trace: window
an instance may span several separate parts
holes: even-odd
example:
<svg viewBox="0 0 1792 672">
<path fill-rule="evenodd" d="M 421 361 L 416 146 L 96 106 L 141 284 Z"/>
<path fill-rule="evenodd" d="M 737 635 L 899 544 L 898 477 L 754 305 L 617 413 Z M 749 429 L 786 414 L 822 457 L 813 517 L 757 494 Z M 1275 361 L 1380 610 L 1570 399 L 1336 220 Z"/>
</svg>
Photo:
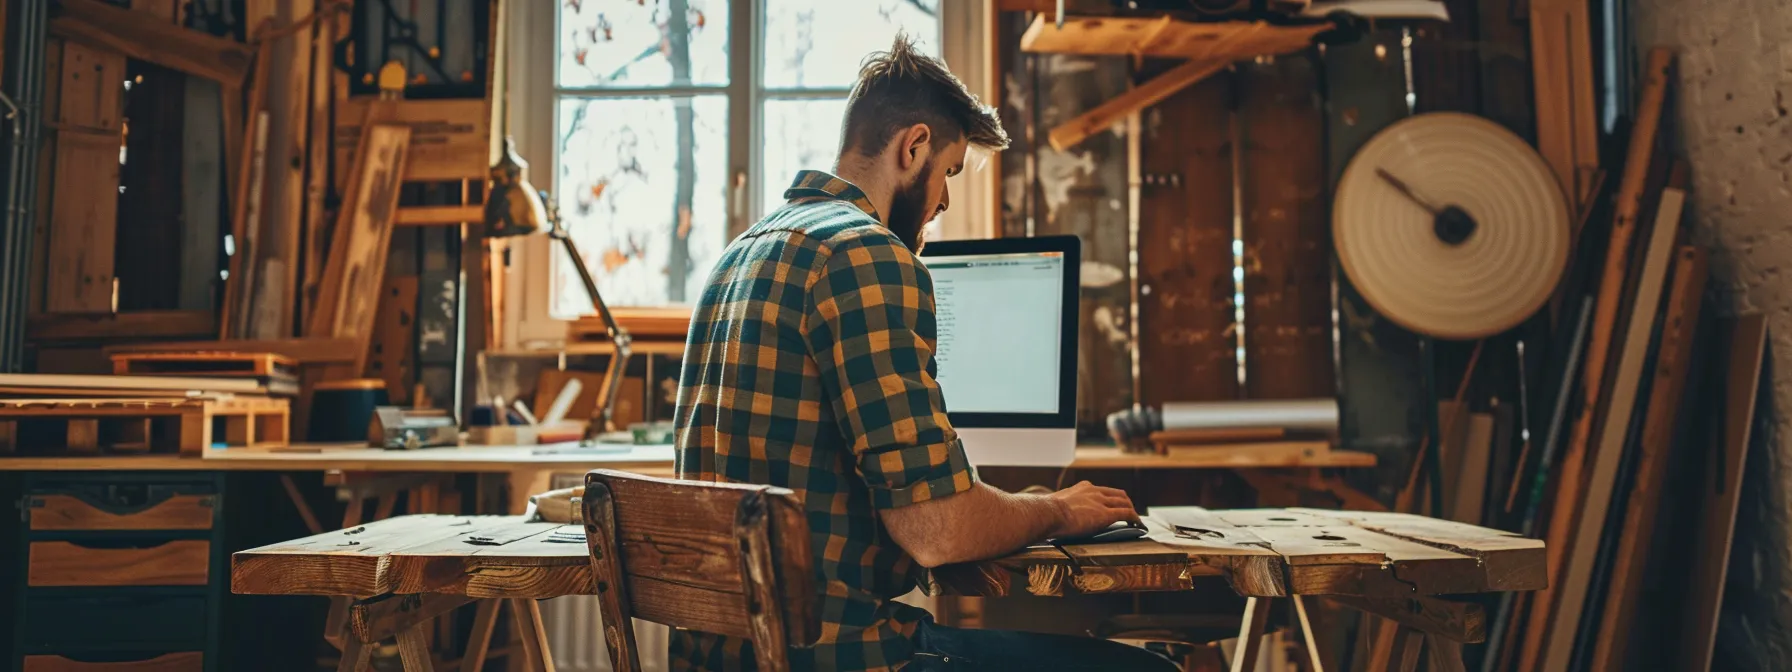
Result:
<svg viewBox="0 0 1792 672">
<path fill-rule="evenodd" d="M 548 188 L 608 303 L 614 306 L 665 306 L 692 302 L 733 231 L 782 203 L 782 192 L 797 169 L 832 167 L 845 100 L 863 57 L 888 46 L 898 31 L 906 32 L 926 53 L 941 56 L 941 0 L 561 0 L 555 4 L 551 111 L 522 94 L 516 113 L 538 124 L 552 118 L 552 159 L 534 161 L 532 175 L 539 187 Z M 548 315 L 562 321 L 590 312 L 590 304 L 570 263 L 558 254 L 549 259 Z M 541 54 L 541 46 L 518 45 L 518 55 Z"/>
</svg>

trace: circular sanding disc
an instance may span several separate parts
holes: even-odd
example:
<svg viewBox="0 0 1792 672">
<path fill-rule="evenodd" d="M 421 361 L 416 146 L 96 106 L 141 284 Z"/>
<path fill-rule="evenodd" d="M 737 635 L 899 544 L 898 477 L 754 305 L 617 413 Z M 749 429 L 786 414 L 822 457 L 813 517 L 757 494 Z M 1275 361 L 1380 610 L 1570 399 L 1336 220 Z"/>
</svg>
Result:
<svg viewBox="0 0 1792 672">
<path fill-rule="evenodd" d="M 1456 113 L 1434 113 L 1415 116 L 1393 124 L 1371 139 L 1352 159 L 1338 185 L 1334 202 L 1333 237 L 1342 268 L 1363 298 L 1383 316 L 1415 332 L 1444 339 L 1474 339 L 1500 333 L 1521 323 L 1547 302 L 1566 268 L 1570 243 L 1570 213 L 1564 193 L 1543 158 L 1519 137 L 1485 118 Z M 1407 185 L 1416 195 L 1439 208 L 1454 204 L 1469 214 L 1477 224 L 1467 238 L 1451 245 L 1436 233 L 1433 215 L 1378 174 L 1378 167 Z"/>
</svg>

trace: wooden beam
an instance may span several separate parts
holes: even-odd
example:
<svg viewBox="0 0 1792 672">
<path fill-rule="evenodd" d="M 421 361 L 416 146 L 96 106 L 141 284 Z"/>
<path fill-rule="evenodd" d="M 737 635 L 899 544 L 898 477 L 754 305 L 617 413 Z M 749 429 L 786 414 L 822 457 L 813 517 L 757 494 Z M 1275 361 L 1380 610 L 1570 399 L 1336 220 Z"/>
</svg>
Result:
<svg viewBox="0 0 1792 672">
<path fill-rule="evenodd" d="M 1706 251 L 1696 246 L 1682 246 L 1677 253 L 1667 309 L 1640 438 L 1635 481 L 1627 499 L 1625 515 L 1621 525 L 1602 614 L 1602 624 L 1592 633 L 1595 643 L 1593 670 L 1624 669 L 1627 638 L 1618 634 L 1629 632 L 1641 603 L 1644 573 L 1648 565 L 1659 508 L 1675 446 L 1674 435 L 1682 417 L 1682 401 L 1693 356 L 1694 343 L 1709 269 Z"/>
<path fill-rule="evenodd" d="M 1123 120 L 1127 116 L 1158 102 L 1230 66 L 1230 60 L 1210 60 L 1206 61 L 1190 61 L 1150 80 L 1051 130 L 1049 137 L 1052 148 L 1063 151 Z"/>
<path fill-rule="evenodd" d="M 106 48 L 134 58 L 220 82 L 227 87 L 241 87 L 248 77 L 252 54 L 249 47 L 239 42 L 215 37 L 168 22 L 146 21 L 140 13 L 95 0 L 60 0 L 61 13 L 49 23 L 49 32 L 60 37 Z"/>
<path fill-rule="evenodd" d="M 427 206 L 401 207 L 396 211 L 395 224 L 399 226 L 455 226 L 465 223 L 479 223 L 484 221 L 483 205 L 449 205 L 447 206 Z"/>
<path fill-rule="evenodd" d="M 1358 597 L 1339 595 L 1326 595 L 1325 599 L 1396 622 L 1402 625 L 1433 635 L 1464 643 L 1475 643 L 1485 641 L 1486 629 L 1486 611 L 1479 603 L 1459 602 L 1421 596 L 1385 597 Z"/>
<path fill-rule="evenodd" d="M 301 364 L 340 363 L 356 361 L 353 341 L 345 338 L 295 338 L 289 339 L 239 340 L 203 340 L 124 345 L 105 348 L 105 355 L 132 352 L 155 352 L 189 350 L 225 350 L 245 352 L 267 352 L 291 358 Z"/>
<path fill-rule="evenodd" d="M 112 313 L 98 313 L 38 314 L 30 316 L 27 323 L 27 338 L 35 341 L 101 339 L 196 338 L 215 332 L 215 315 L 210 311 L 155 310 Z"/>
</svg>

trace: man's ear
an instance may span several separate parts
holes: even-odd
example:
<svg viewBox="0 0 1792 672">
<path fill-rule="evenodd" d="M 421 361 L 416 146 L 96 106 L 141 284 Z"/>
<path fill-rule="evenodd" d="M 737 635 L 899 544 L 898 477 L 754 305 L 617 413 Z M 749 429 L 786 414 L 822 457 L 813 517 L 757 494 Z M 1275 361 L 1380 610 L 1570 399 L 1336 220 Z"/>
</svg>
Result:
<svg viewBox="0 0 1792 672">
<path fill-rule="evenodd" d="M 903 173 L 907 173 L 924 165 L 931 152 L 931 129 L 925 124 L 917 123 L 903 130 L 898 136 L 898 167 Z"/>
</svg>

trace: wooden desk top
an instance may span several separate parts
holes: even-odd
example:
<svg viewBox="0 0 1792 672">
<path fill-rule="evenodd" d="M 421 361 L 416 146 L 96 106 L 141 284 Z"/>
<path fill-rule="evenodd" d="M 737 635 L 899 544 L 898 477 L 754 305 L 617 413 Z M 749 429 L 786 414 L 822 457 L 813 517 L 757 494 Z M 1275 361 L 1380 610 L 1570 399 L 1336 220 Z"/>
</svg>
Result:
<svg viewBox="0 0 1792 672">
<path fill-rule="evenodd" d="M 561 452 L 557 454 L 535 454 L 537 449 L 551 446 L 467 446 L 394 452 L 348 443 L 343 444 L 296 444 L 314 452 L 290 452 L 264 448 L 211 449 L 201 458 L 166 455 L 115 455 L 88 457 L 0 457 L 0 471 L 64 470 L 69 471 L 143 470 L 300 471 L 325 470 L 491 473 L 546 469 L 585 470 L 598 467 L 670 473 L 673 455 L 669 445 L 639 446 L 619 451 Z M 1173 453 L 1169 455 L 1124 453 L 1110 446 L 1079 446 L 1071 469 L 1239 469 L 1262 468 L 1371 468 L 1377 463 L 1374 454 L 1335 450 L 1312 459 L 1291 458 L 1283 454 L 1234 451 L 1229 454 Z M 564 448 L 574 444 L 556 444 Z"/>
<path fill-rule="evenodd" d="M 1186 590 L 1195 576 L 1224 576 L 1236 591 L 1246 596 L 1331 595 L 1382 597 L 1532 590 L 1545 586 L 1544 542 L 1489 529 L 1411 515 L 1295 509 L 1208 510 L 1195 507 L 1152 508 L 1149 519 L 1150 537 L 1136 541 L 1063 547 L 1038 545 L 997 560 L 938 568 L 929 592 L 1002 597 L 1021 589 L 1036 595 Z M 520 516 L 406 516 L 245 551 L 232 555 L 232 591 L 241 594 L 347 595 L 363 599 L 389 593 L 444 593 L 480 598 L 545 598 L 594 592 L 582 526 L 523 521 Z"/>
</svg>

